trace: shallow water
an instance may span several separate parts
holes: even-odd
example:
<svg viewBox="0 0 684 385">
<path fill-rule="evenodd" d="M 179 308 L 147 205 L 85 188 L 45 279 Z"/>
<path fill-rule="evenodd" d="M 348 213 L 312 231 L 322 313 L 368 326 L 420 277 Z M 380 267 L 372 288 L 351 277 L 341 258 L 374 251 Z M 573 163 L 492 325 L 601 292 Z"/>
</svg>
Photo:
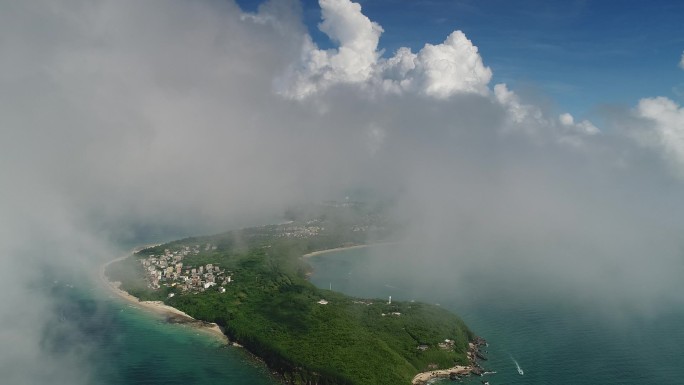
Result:
<svg viewBox="0 0 684 385">
<path fill-rule="evenodd" d="M 57 283 L 52 289 L 52 295 L 58 306 L 56 312 L 62 316 L 54 322 L 71 325 L 64 333 L 48 333 L 46 338 L 54 350 L 66 345 L 71 349 L 79 344 L 89 351 L 88 370 L 90 374 L 89 383 L 98 384 L 206 384 L 273 385 L 278 383 L 261 363 L 257 361 L 242 349 L 223 345 L 216 337 L 188 326 L 168 323 L 160 316 L 136 307 L 96 287 L 81 287 Z M 48 329 L 56 330 L 55 325 L 49 325 Z"/>
</svg>

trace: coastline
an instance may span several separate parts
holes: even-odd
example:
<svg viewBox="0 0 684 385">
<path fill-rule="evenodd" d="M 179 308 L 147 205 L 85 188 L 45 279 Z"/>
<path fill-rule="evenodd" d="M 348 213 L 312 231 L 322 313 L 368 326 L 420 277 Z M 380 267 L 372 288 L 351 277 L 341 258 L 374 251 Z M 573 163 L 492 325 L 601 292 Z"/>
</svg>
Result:
<svg viewBox="0 0 684 385">
<path fill-rule="evenodd" d="M 105 273 L 108 266 L 114 263 L 131 257 L 134 253 L 151 246 L 145 245 L 134 249 L 122 256 L 106 262 L 100 266 L 99 273 L 100 280 L 107 290 L 121 299 L 149 312 L 165 318 L 167 322 L 186 325 L 198 331 L 210 334 L 218 339 L 223 344 L 230 344 L 229 339 L 218 324 L 199 320 L 180 310 L 165 304 L 161 301 L 143 301 L 120 288 L 121 282 L 109 280 Z M 411 381 L 411 385 L 428 385 L 433 379 L 444 378 L 457 379 L 475 374 L 480 375 L 484 372 L 476 361 L 479 351 L 479 347 L 486 342 L 478 337 L 475 341 L 469 343 L 468 356 L 469 365 L 458 365 L 450 368 L 427 371 L 416 374 Z M 315 251 L 301 256 L 300 258 L 304 259 L 340 251 L 357 249 L 394 244 L 399 242 L 382 242 L 380 243 L 353 245 Z M 251 355 L 259 361 L 264 362 L 259 356 Z M 234 346 L 241 346 L 233 342 Z"/>
<path fill-rule="evenodd" d="M 451 368 L 419 373 L 412 380 L 412 384 L 415 385 L 426 384 L 431 380 L 437 378 L 450 378 L 452 375 L 457 376 L 465 376 L 469 375 L 472 371 L 472 366 L 456 366 Z"/>
<path fill-rule="evenodd" d="M 305 254 L 300 257 L 304 259 L 322 255 L 335 252 L 349 250 L 367 248 L 376 247 L 374 246 L 392 245 L 400 242 L 381 242 L 379 243 L 363 244 L 347 246 L 339 247 L 335 248 L 316 251 Z"/>
<path fill-rule="evenodd" d="M 196 319 L 184 312 L 171 306 L 167 305 L 160 301 L 141 301 L 136 297 L 125 291 L 120 288 L 121 282 L 112 282 L 106 277 L 105 270 L 111 264 L 125 259 L 131 257 L 134 253 L 149 247 L 156 246 L 156 244 L 138 246 L 122 256 L 109 261 L 100 266 L 99 277 L 102 284 L 107 290 L 121 299 L 138 306 L 144 310 L 166 318 L 168 322 L 187 325 L 203 332 L 211 334 L 216 337 L 224 344 L 231 343 L 219 325 Z M 316 251 L 302 255 L 303 259 L 339 251 L 372 247 L 392 244 L 397 242 L 380 242 L 382 243 L 354 245 L 322 250 Z"/>
<path fill-rule="evenodd" d="M 427 384 L 432 380 L 438 378 L 448 378 L 453 380 L 473 374 L 478 375 L 483 375 L 485 372 L 476 360 L 478 357 L 482 357 L 479 348 L 486 345 L 486 341 L 480 337 L 476 337 L 474 341 L 470 342 L 467 354 L 469 365 L 458 365 L 451 368 L 434 370 L 418 373 L 412 380 L 412 385 L 423 385 Z"/>
<path fill-rule="evenodd" d="M 216 337 L 224 344 L 228 344 L 229 340 L 219 325 L 195 319 L 188 314 L 166 304 L 160 301 L 141 301 L 136 297 L 123 290 L 119 287 L 121 283 L 109 281 L 105 274 L 106 267 L 111 264 L 130 257 L 134 253 L 149 246 L 143 246 L 135 249 L 123 256 L 109 261 L 104 264 L 100 267 L 99 276 L 101 282 L 106 289 L 119 298 L 138 306 L 144 310 L 166 318 L 168 322 L 187 325 L 203 332 L 208 333 Z"/>
<path fill-rule="evenodd" d="M 455 379 L 468 376 L 472 374 L 482 375 L 484 371 L 479 365 L 476 360 L 479 354 L 479 348 L 486 344 L 486 340 L 476 337 L 475 341 L 469 343 L 469 348 L 467 354 L 469 365 L 458 365 L 450 368 L 433 370 L 419 373 L 414 376 L 411 382 L 412 385 L 425 385 L 430 383 L 430 381 L 439 378 L 444 378 Z M 377 246 L 396 244 L 400 242 L 382 242 L 380 243 L 354 245 L 316 251 L 302 255 L 301 259 L 305 259 L 340 251 L 367 248 Z"/>
</svg>

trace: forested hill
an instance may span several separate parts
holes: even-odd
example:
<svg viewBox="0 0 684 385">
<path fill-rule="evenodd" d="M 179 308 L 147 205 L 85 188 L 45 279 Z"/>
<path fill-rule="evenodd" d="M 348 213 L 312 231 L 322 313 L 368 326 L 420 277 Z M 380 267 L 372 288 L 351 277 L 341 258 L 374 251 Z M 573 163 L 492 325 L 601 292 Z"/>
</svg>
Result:
<svg viewBox="0 0 684 385">
<path fill-rule="evenodd" d="M 380 211 L 360 205 L 344 205 L 326 204 L 311 210 L 290 213 L 292 221 L 282 224 L 250 228 L 212 236 L 188 238 L 140 251 L 134 257 L 112 265 L 107 272 L 111 279 L 121 281 L 123 289 L 142 299 L 161 300 L 199 319 L 220 324 L 230 338 L 264 360 L 269 367 L 282 375 L 286 382 L 298 384 L 327 384 L 386 385 L 409 384 L 416 373 L 437 368 L 448 368 L 458 364 L 467 365 L 468 342 L 475 337 L 459 317 L 436 306 L 420 303 L 356 298 L 316 287 L 306 279 L 310 269 L 301 256 L 308 252 L 365 243 L 385 239 L 391 235 L 393 227 Z"/>
</svg>

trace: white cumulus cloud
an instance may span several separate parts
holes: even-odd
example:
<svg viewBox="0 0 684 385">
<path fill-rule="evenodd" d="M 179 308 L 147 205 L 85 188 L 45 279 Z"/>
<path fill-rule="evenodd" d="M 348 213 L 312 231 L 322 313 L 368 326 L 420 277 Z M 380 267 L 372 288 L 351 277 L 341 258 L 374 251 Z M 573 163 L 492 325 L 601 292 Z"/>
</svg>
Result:
<svg viewBox="0 0 684 385">
<path fill-rule="evenodd" d="M 599 134 L 600 130 L 588 120 L 583 120 L 576 123 L 573 116 L 568 113 L 564 113 L 559 116 L 559 121 L 563 127 L 569 131 L 574 132 L 579 134 L 592 135 Z"/>
<path fill-rule="evenodd" d="M 564 113 L 559 116 L 557 121 L 548 117 L 548 114 L 536 105 L 527 103 L 516 93 L 508 89 L 507 84 L 496 84 L 494 88 L 494 99 L 505 109 L 506 117 L 504 131 L 509 132 L 523 132 L 538 139 L 544 136 L 549 136 L 559 142 L 572 145 L 581 145 L 584 138 L 598 134 L 600 130 L 591 122 L 585 119 L 577 123 L 570 113 Z"/>
<path fill-rule="evenodd" d="M 665 97 L 657 97 L 655 98 L 643 98 L 638 104 L 635 111 L 637 116 L 650 122 L 651 124 L 647 126 L 646 132 L 639 136 L 642 143 L 652 146 L 663 148 L 665 158 L 674 164 L 683 175 L 684 173 L 684 107 L 679 106 L 677 103 Z"/>
<path fill-rule="evenodd" d="M 380 54 L 377 50 L 379 38 L 383 31 L 381 27 L 362 14 L 360 5 L 347 0 L 320 0 L 323 21 L 319 25 L 319 29 L 323 32 L 333 41 L 339 44 L 338 50 L 320 50 L 307 35 L 302 48 L 301 60 L 297 68 L 292 70 L 286 76 L 284 94 L 295 99 L 301 99 L 326 89 L 335 84 L 344 83 L 356 83 L 368 81 L 373 72 Z"/>
<path fill-rule="evenodd" d="M 426 44 L 417 54 L 413 54 L 408 48 L 403 48 L 397 51 L 396 55 L 381 64 L 383 78 L 385 86 L 390 86 L 393 90 L 413 91 L 437 98 L 447 98 L 455 94 L 464 93 L 471 93 L 485 95 L 489 93 L 488 86 L 492 76 L 490 68 L 484 65 L 478 50 L 462 31 L 455 31 L 449 35 L 443 43 L 438 45 Z"/>
<path fill-rule="evenodd" d="M 509 122 L 513 124 L 520 125 L 524 124 L 529 127 L 531 123 L 545 123 L 545 120 L 542 111 L 536 106 L 525 104 L 516 93 L 508 89 L 507 84 L 497 84 L 494 88 L 494 95 L 497 102 L 506 108 Z"/>
<path fill-rule="evenodd" d="M 584 136 L 600 132 L 590 121 L 584 120 L 576 123 L 570 114 L 563 115 L 559 121 L 535 105 L 526 103 L 504 84 L 496 85 L 491 93 L 489 86 L 492 76 L 491 68 L 485 66 L 477 48 L 461 30 L 454 31 L 440 44 L 425 44 L 417 53 L 406 47 L 399 48 L 393 56 L 386 58 L 378 47 L 383 28 L 363 14 L 361 6 L 349 0 L 319 0 L 323 19 L 318 28 L 339 46 L 335 49 L 320 50 L 309 34 L 304 34 L 300 56 L 275 83 L 280 94 L 290 99 L 303 100 L 323 93 L 337 85 L 354 85 L 370 95 L 385 94 L 401 94 L 414 95 L 443 100 L 459 94 L 490 97 L 493 102 L 504 108 L 506 119 L 503 130 L 510 132 L 516 131 L 534 135 L 555 135 L 557 140 L 564 141 L 570 137 L 575 144 Z"/>
<path fill-rule="evenodd" d="M 382 51 L 377 48 L 383 28 L 364 15 L 360 5 L 349 0 L 319 0 L 323 19 L 318 28 L 339 45 L 337 49 L 321 50 L 307 34 L 304 40 L 300 61 L 291 67 L 280 82 L 280 93 L 288 97 L 301 100 L 338 84 L 355 84 L 374 88 L 378 91 L 396 93 L 411 92 L 442 99 L 461 93 L 487 94 L 492 71 L 484 65 L 477 49 L 462 31 L 454 31 L 441 45 L 426 44 L 418 53 L 414 53 L 408 48 L 402 47 L 389 59 L 382 58 Z"/>
</svg>

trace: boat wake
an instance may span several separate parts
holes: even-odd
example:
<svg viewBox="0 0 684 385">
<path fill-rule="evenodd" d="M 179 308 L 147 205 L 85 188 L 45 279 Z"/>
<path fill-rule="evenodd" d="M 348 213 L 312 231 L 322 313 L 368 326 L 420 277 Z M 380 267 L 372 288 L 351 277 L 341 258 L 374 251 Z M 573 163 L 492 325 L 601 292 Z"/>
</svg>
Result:
<svg viewBox="0 0 684 385">
<path fill-rule="evenodd" d="M 524 371 L 523 370 L 515 359 L 513 359 L 513 361 L 516 366 L 517 370 L 520 375 L 524 375 Z"/>
<path fill-rule="evenodd" d="M 509 356 L 515 365 L 517 370 L 519 374 L 520 375 L 524 375 L 524 372 L 515 358 L 509 352 Z"/>
</svg>

